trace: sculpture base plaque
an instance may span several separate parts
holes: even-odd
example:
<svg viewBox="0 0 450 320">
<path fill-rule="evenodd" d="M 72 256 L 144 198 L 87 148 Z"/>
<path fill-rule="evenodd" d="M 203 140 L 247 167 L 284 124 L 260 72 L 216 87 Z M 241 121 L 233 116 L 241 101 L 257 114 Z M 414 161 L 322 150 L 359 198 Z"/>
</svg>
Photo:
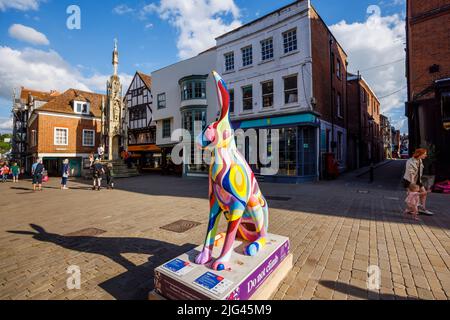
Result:
<svg viewBox="0 0 450 320">
<path fill-rule="evenodd" d="M 267 243 L 256 256 L 248 256 L 243 253 L 247 243 L 241 240 L 236 240 L 230 261 L 231 270 L 216 271 L 211 268 L 211 264 L 220 253 L 221 248 L 215 247 L 213 251 L 213 260 L 205 265 L 198 265 L 194 263 L 194 259 L 201 250 L 202 245 L 173 259 L 155 269 L 155 290 L 150 295 L 150 299 L 157 299 L 157 297 L 174 300 L 235 300 L 268 299 L 292 267 L 292 256 L 289 252 L 289 238 L 268 233 Z"/>
</svg>

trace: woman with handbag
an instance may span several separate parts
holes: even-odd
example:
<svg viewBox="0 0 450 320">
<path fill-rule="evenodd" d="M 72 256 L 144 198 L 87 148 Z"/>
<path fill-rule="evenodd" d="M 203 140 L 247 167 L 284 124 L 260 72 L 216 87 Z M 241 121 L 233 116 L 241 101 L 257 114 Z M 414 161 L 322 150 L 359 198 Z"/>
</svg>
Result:
<svg viewBox="0 0 450 320">
<path fill-rule="evenodd" d="M 70 189 L 67 187 L 67 183 L 70 171 L 69 162 L 68 158 L 63 161 L 62 173 L 61 186 L 61 190 L 65 190 Z"/>
<path fill-rule="evenodd" d="M 418 148 L 414 153 L 412 158 L 408 159 L 406 163 L 405 172 L 403 180 L 404 186 L 407 190 L 410 184 L 417 184 L 420 188 L 420 202 L 418 208 L 419 213 L 422 213 L 426 215 L 433 215 L 433 213 L 426 209 L 426 205 L 427 195 L 430 190 L 426 190 L 422 182 L 423 170 L 424 166 L 423 161 L 427 156 L 427 149 L 422 148 Z"/>
</svg>

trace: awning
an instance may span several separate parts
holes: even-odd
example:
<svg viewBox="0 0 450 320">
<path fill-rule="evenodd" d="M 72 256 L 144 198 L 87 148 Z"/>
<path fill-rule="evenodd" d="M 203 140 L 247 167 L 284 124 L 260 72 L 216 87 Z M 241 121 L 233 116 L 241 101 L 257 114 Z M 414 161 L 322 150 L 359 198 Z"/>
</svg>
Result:
<svg viewBox="0 0 450 320">
<path fill-rule="evenodd" d="M 154 144 L 148 144 L 146 145 L 140 145 L 128 146 L 128 151 L 133 152 L 143 151 L 148 152 L 161 152 L 161 148 L 160 148 Z"/>
</svg>

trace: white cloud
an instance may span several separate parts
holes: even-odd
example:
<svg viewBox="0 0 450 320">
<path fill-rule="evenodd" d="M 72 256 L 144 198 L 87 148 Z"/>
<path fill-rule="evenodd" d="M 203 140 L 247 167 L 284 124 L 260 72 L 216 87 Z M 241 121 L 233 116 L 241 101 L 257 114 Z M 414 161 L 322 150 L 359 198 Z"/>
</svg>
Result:
<svg viewBox="0 0 450 320">
<path fill-rule="evenodd" d="M 405 24 L 403 19 L 397 14 L 386 16 L 382 16 L 379 10 L 374 10 L 372 15 L 369 16 L 365 22 L 361 23 L 357 22 L 353 23 L 349 23 L 342 21 L 329 27 L 348 55 L 349 67 L 349 71 L 355 73 L 360 69 L 362 75 L 375 92 L 379 98 L 389 95 L 388 97 L 381 99 L 381 111 L 388 116 L 395 116 L 394 123 L 405 125 L 399 121 L 403 119 L 399 109 L 404 109 L 404 101 L 406 101 L 406 91 L 405 64 L 403 60 L 405 57 L 404 45 L 405 33 Z M 385 65 L 385 66 L 364 71 L 366 69 L 376 66 Z M 390 94 L 398 90 L 397 94 Z"/>
<path fill-rule="evenodd" d="M 178 30 L 177 46 L 178 50 L 178 55 L 182 60 L 193 56 L 215 45 L 215 37 L 240 26 L 241 22 L 239 20 L 240 12 L 233 0 L 194 0 L 190 1 L 168 0 L 161 0 L 159 5 L 152 3 L 144 7 L 141 11 L 141 16 L 144 17 L 149 14 L 156 13 L 162 19 L 167 21 Z"/>
<path fill-rule="evenodd" d="M 122 15 L 133 12 L 135 10 L 129 7 L 125 4 L 122 4 L 117 6 L 113 9 L 113 12 L 119 15 Z"/>
<path fill-rule="evenodd" d="M 50 43 L 46 36 L 42 33 L 30 27 L 25 26 L 21 24 L 13 24 L 9 29 L 9 34 L 12 38 L 33 44 L 38 45 L 49 45 Z"/>
<path fill-rule="evenodd" d="M 15 9 L 23 11 L 32 10 L 38 10 L 40 2 L 43 2 L 43 0 L 0 0 L 0 11 L 5 11 L 8 9 Z"/>
<path fill-rule="evenodd" d="M 102 75 L 97 73 L 92 76 L 87 77 L 82 74 L 79 69 L 72 66 L 63 59 L 56 51 L 52 50 L 45 51 L 30 48 L 26 48 L 22 51 L 13 49 L 6 46 L 0 46 L 0 98 L 10 100 L 13 88 L 19 88 L 22 86 L 35 89 L 48 91 L 54 89 L 60 91 L 64 91 L 70 88 L 76 88 L 81 90 L 102 92 L 106 92 L 106 81 L 110 75 Z M 131 81 L 132 75 L 121 74 L 121 79 L 125 90 Z"/>
<path fill-rule="evenodd" d="M 13 123 L 13 122 L 12 118 L 0 118 L 0 132 L 8 132 L 12 131 Z"/>
</svg>

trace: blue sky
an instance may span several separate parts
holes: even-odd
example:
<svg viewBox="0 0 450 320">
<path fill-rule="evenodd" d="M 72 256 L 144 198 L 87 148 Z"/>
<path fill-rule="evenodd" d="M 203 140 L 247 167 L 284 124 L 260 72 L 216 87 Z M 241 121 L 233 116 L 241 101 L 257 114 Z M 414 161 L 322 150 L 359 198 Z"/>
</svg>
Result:
<svg viewBox="0 0 450 320">
<path fill-rule="evenodd" d="M 126 83 L 137 69 L 148 73 L 196 53 L 213 42 L 214 37 L 202 35 L 202 30 L 196 30 L 193 21 L 199 14 L 211 20 L 210 27 L 217 32 L 245 23 L 292 2 L 288 0 L 196 0 L 196 13 L 181 5 L 182 0 L 135 1 L 119 0 L 98 1 L 84 0 L 0 0 L 0 129 L 5 130 L 10 107 L 9 97 L 13 86 L 40 86 L 46 90 L 53 88 L 64 90 L 64 86 L 75 86 L 100 92 L 104 90 L 106 78 L 111 72 L 111 52 L 114 38 L 118 38 L 120 55 L 119 70 Z M 405 9 L 405 0 L 345 0 L 341 1 L 323 0 L 312 0 L 313 4 L 340 41 L 349 55 L 350 69 L 363 69 L 402 59 L 402 19 Z M 403 62 L 391 63 L 386 67 L 369 70 L 364 76 L 380 97 L 391 93 L 405 85 Z M 385 33 L 392 32 L 386 44 L 386 51 L 378 51 L 372 59 L 365 57 L 371 48 L 355 42 L 351 34 L 358 34 L 362 37 L 377 37 L 377 33 Z M 405 95 L 403 91 L 385 98 L 381 102 L 386 105 L 386 112 L 405 130 L 402 107 Z M 77 4 L 81 10 L 81 30 L 69 30 L 66 26 L 66 21 L 69 16 L 66 12 L 67 6 Z M 187 41 L 182 37 L 191 32 L 195 39 Z M 390 82 L 379 77 L 380 72 L 387 74 Z M 378 10 L 366 10 L 372 5 L 377 5 Z M 212 21 L 218 17 L 222 18 L 219 23 Z M 180 25 L 186 26 L 183 33 L 180 29 Z"/>
</svg>

